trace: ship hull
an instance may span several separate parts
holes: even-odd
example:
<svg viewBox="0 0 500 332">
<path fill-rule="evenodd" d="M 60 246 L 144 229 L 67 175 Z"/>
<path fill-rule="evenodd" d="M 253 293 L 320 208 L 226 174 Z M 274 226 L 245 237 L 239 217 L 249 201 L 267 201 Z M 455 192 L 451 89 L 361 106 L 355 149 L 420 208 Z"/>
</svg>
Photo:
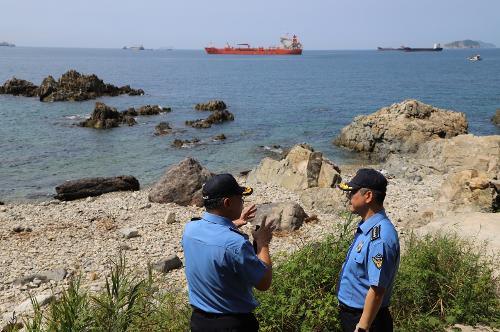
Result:
<svg viewBox="0 0 500 332">
<path fill-rule="evenodd" d="M 443 48 L 442 47 L 434 48 L 412 48 L 408 47 L 400 48 L 386 48 L 378 47 L 378 50 L 381 51 L 393 51 L 412 52 L 439 52 L 443 50 Z"/>
<path fill-rule="evenodd" d="M 225 54 L 248 55 L 302 55 L 302 49 L 296 49 L 262 48 L 222 48 L 207 47 L 205 50 L 207 54 Z"/>
</svg>

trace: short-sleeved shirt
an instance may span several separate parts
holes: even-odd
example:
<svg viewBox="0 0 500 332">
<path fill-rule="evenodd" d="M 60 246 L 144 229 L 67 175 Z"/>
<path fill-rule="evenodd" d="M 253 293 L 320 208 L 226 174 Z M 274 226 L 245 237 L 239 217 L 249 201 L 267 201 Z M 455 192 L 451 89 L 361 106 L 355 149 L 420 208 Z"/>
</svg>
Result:
<svg viewBox="0 0 500 332">
<path fill-rule="evenodd" d="M 267 266 L 257 257 L 247 235 L 239 232 L 231 220 L 211 213 L 205 212 L 200 220 L 193 220 L 186 225 L 182 239 L 182 245 L 184 250 L 185 266 L 185 271 L 188 284 L 188 292 L 190 304 L 197 308 L 210 313 L 250 313 L 259 305 L 253 295 L 252 288 L 259 283 L 267 270 Z"/>
<path fill-rule="evenodd" d="M 384 211 L 380 211 L 363 222 L 359 223 L 356 232 L 354 240 L 349 250 L 339 277 L 338 294 L 338 298 L 341 303 L 350 307 L 360 309 L 364 307 L 365 298 L 370 287 L 375 286 L 385 288 L 384 298 L 381 305 L 383 307 L 389 306 L 393 287 L 400 260 L 400 249 L 398 235 L 396 230 L 386 215 Z"/>
</svg>

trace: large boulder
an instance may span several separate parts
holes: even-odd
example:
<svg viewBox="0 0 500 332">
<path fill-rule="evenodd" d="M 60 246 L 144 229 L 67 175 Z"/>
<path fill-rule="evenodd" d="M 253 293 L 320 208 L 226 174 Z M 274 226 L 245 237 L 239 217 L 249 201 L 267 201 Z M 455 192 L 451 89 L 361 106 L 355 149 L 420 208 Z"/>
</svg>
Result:
<svg viewBox="0 0 500 332">
<path fill-rule="evenodd" d="M 300 205 L 296 203 L 286 202 L 281 202 L 279 203 L 271 203 L 261 204 L 257 206 L 257 210 L 255 218 L 250 222 L 254 225 L 260 225 L 262 218 L 266 216 L 268 222 L 274 219 L 274 225 L 276 226 L 276 230 L 283 231 L 292 231 L 300 228 L 308 216 Z"/>
<path fill-rule="evenodd" d="M 492 253 L 495 255 L 500 252 L 500 227 L 500 217 L 498 213 L 471 212 L 469 213 L 453 213 L 435 219 L 426 225 L 415 230 L 416 234 L 420 235 L 433 234 L 456 234 L 463 239 L 480 244 L 487 244 L 487 249 L 485 253 Z"/>
<path fill-rule="evenodd" d="M 500 126 L 500 109 L 497 109 L 496 113 L 495 114 L 492 118 L 491 120 L 496 126 Z"/>
<path fill-rule="evenodd" d="M 432 139 L 449 138 L 462 134 L 467 134 L 468 124 L 464 113 L 441 109 L 428 105 L 416 100 L 406 100 L 381 109 L 373 114 L 356 117 L 352 123 L 342 129 L 340 135 L 334 140 L 334 144 L 359 152 L 364 152 L 377 159 L 385 159 L 390 153 L 409 153 L 417 151 L 419 145 Z"/>
<path fill-rule="evenodd" d="M 476 211 L 489 212 L 498 210 L 500 187 L 499 183 L 500 175 L 500 135 L 484 136 L 460 135 L 450 139 L 432 140 L 421 145 L 415 154 L 408 155 L 390 156 L 384 167 L 390 174 L 412 180 L 425 178 L 427 175 L 436 176 L 443 180 L 431 187 L 436 201 L 425 209 L 425 214 L 432 218 L 446 215 L 455 211 L 465 212 Z"/>
<path fill-rule="evenodd" d="M 79 126 L 92 128 L 97 129 L 108 129 L 116 127 L 123 123 L 127 124 L 130 126 L 134 125 L 136 122 L 132 116 L 124 115 L 129 111 L 122 112 L 118 112 L 116 108 L 110 107 L 100 102 L 96 102 L 94 110 L 90 118 L 84 121 L 80 122 Z"/>
<path fill-rule="evenodd" d="M 202 187 L 205 182 L 214 175 L 209 170 L 203 167 L 199 162 L 192 158 L 186 158 L 176 165 L 168 169 L 165 174 L 161 177 L 159 181 L 154 184 L 149 194 L 149 201 L 157 203 L 175 203 L 184 206 L 192 205 L 203 206 Z"/>
<path fill-rule="evenodd" d="M 300 200 L 302 204 L 306 209 L 311 210 L 315 210 L 321 213 L 333 214 L 345 210 L 348 202 L 346 197 L 340 189 L 332 188 L 310 188 L 303 191 L 300 196 Z"/>
<path fill-rule="evenodd" d="M 475 170 L 465 170 L 450 174 L 441 186 L 437 200 L 437 208 L 441 211 L 436 211 L 438 215 L 444 211 L 471 212 L 497 212 L 500 208 L 500 188 L 498 188 L 496 179 L 491 178 L 487 173 Z"/>
<path fill-rule="evenodd" d="M 134 176 L 117 176 L 115 177 L 106 177 L 86 178 L 75 180 L 67 181 L 55 188 L 57 194 L 54 198 L 64 201 L 68 201 L 88 197 L 98 196 L 106 193 L 118 191 L 136 191 L 140 189 L 139 181 Z"/>
<path fill-rule="evenodd" d="M 443 174 L 472 169 L 486 173 L 493 176 L 500 172 L 500 135 L 482 136 L 469 135 L 460 135 L 450 139 L 440 140 L 432 140 L 421 145 L 415 154 L 409 155 L 392 155 L 387 161 L 386 168 L 397 175 L 403 173 L 407 176 L 414 172 L 433 173 Z"/>
<path fill-rule="evenodd" d="M 253 183 L 259 183 L 259 182 L 276 184 L 294 191 L 300 191 L 305 189 L 314 187 L 331 188 L 341 181 L 340 170 L 336 165 L 323 156 L 322 152 L 317 152 L 310 146 L 303 144 L 294 146 L 282 160 L 276 160 L 269 158 L 264 158 L 256 169 L 252 170 L 248 176 L 248 182 Z"/>
<path fill-rule="evenodd" d="M 205 103 L 199 103 L 195 105 L 195 109 L 201 111 L 209 111 L 224 110 L 228 107 L 227 106 L 222 100 L 212 100 Z"/>
<path fill-rule="evenodd" d="M 38 90 L 38 86 L 37 86 L 30 82 L 22 79 L 18 79 L 14 77 L 5 82 L 0 88 L 0 94 L 8 94 L 18 96 L 18 95 L 28 97 L 32 97 L 37 95 Z"/>
<path fill-rule="evenodd" d="M 227 110 L 216 110 L 211 113 L 206 119 L 190 120 L 186 121 L 185 124 L 194 128 L 210 128 L 214 124 L 219 124 L 228 121 L 234 121 L 234 115 Z"/>
</svg>

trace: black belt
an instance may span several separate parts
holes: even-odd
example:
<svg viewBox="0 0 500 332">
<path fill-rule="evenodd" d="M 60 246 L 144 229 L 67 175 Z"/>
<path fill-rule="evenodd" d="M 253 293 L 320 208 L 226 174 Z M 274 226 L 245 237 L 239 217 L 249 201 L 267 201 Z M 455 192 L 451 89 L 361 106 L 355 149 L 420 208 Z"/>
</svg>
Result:
<svg viewBox="0 0 500 332">
<path fill-rule="evenodd" d="M 339 301 L 339 309 L 342 311 L 352 313 L 356 313 L 358 314 L 363 312 L 363 309 L 355 308 L 348 306 L 343 303 Z M 389 309 L 388 308 L 388 306 L 387 306 L 379 308 L 379 312 Z"/>
<path fill-rule="evenodd" d="M 341 311 L 353 313 L 362 313 L 363 311 L 363 309 L 354 308 L 346 305 L 343 303 L 339 301 L 339 307 Z"/>
<path fill-rule="evenodd" d="M 244 316 L 253 315 L 253 313 L 212 313 L 204 311 L 194 306 L 192 306 L 193 312 L 194 312 L 206 318 L 210 318 L 211 319 L 224 317 L 231 316 L 241 317 Z"/>
</svg>

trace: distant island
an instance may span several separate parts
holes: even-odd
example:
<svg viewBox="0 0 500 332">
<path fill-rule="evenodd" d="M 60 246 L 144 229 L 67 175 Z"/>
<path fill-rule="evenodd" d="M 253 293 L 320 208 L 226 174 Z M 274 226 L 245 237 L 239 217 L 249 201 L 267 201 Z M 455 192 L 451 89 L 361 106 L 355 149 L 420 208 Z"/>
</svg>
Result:
<svg viewBox="0 0 500 332">
<path fill-rule="evenodd" d="M 496 48 L 496 45 L 493 44 L 480 41 L 476 41 L 467 39 L 468 40 L 455 41 L 444 45 L 445 48 L 492 48 Z"/>
<path fill-rule="evenodd" d="M 6 42 L 0 42 L 0 46 L 11 47 L 15 47 L 15 44 L 10 43 Z"/>
</svg>

